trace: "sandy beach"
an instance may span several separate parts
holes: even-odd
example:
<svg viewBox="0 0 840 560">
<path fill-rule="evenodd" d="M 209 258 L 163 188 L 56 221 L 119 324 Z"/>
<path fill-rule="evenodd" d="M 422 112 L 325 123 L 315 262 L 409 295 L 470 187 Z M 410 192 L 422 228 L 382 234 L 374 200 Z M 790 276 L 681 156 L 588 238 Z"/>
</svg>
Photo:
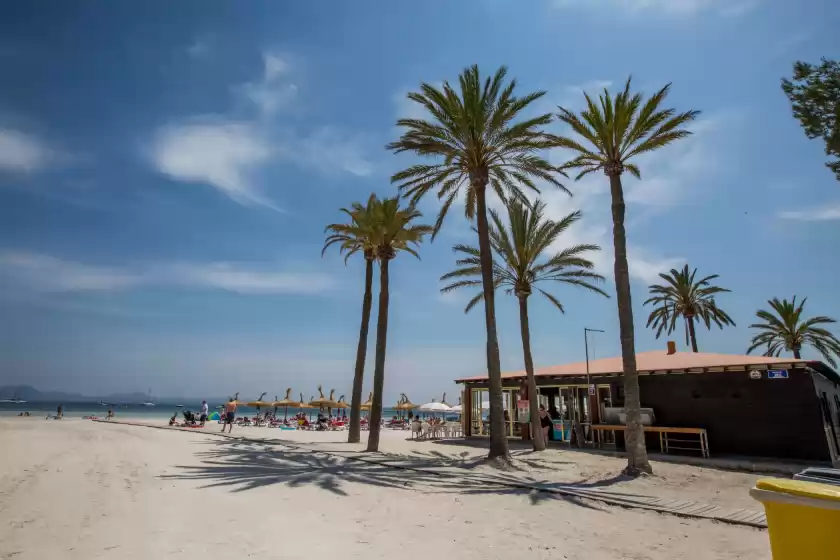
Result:
<svg viewBox="0 0 840 560">
<path fill-rule="evenodd" d="M 340 554 L 345 558 L 392 558 L 405 555 L 474 558 L 659 559 L 770 558 L 766 531 L 714 522 L 613 507 L 589 500 L 573 500 L 550 494 L 468 483 L 349 459 L 335 453 L 356 453 L 360 450 L 341 442 L 345 432 L 319 433 L 237 428 L 232 435 L 268 439 L 264 442 L 208 435 L 217 425 L 209 425 L 205 434 L 82 421 L 9 418 L 0 420 L 0 444 L 4 450 L 0 468 L 0 559 L 89 558 L 281 557 L 291 559 Z M 602 482 L 627 492 L 654 490 L 756 509 L 746 493 L 755 476 L 677 465 L 656 464 L 657 477 L 632 481 L 614 480 L 622 460 L 579 452 L 548 451 L 535 462 L 518 456 L 516 476 Z M 449 462 L 473 469 L 486 469 L 474 461 L 483 451 L 470 446 L 406 441 L 406 432 L 384 432 L 382 448 L 387 456 L 404 460 Z"/>
</svg>

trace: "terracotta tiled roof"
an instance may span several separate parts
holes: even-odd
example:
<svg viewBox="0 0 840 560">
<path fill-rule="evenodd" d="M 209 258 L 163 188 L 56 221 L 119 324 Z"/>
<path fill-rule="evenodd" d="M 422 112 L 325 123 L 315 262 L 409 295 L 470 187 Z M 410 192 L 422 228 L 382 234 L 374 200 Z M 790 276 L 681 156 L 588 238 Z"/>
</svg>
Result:
<svg viewBox="0 0 840 560">
<path fill-rule="evenodd" d="M 773 357 L 707 353 L 679 352 L 670 355 L 664 350 L 637 353 L 637 371 L 642 372 L 666 372 L 672 370 L 687 370 L 703 368 L 715 368 L 759 366 L 765 365 L 771 367 L 775 364 L 794 364 L 813 367 L 822 373 L 824 368 L 836 375 L 832 370 L 820 362 Z M 581 362 L 537 368 L 534 373 L 538 377 L 577 376 L 586 375 L 586 362 Z M 618 356 L 593 360 L 589 362 L 590 375 L 617 375 L 623 372 L 622 358 Z M 507 379 L 525 377 L 525 370 L 503 372 L 502 377 Z M 456 382 L 487 380 L 487 375 L 457 379 Z"/>
</svg>

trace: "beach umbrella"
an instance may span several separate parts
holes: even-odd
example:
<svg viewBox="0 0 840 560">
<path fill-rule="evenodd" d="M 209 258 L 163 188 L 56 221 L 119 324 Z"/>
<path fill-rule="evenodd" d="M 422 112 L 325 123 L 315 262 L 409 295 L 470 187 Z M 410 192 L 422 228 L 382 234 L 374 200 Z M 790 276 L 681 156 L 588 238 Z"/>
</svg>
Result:
<svg viewBox="0 0 840 560">
<path fill-rule="evenodd" d="M 369 410 L 371 409 L 373 405 L 372 400 L 372 391 L 371 393 L 370 391 L 368 400 L 360 406 L 361 411 L 362 410 Z"/>
<path fill-rule="evenodd" d="M 336 404 L 336 408 L 338 409 L 345 410 L 351 408 L 349 404 L 344 401 L 345 396 L 341 395 L 338 400 Z M 346 412 L 343 413 L 343 415 L 346 416 Z"/>
<path fill-rule="evenodd" d="M 400 402 L 394 407 L 398 410 L 412 410 L 418 408 L 418 405 L 411 403 L 407 396 L 402 392 Z"/>
<path fill-rule="evenodd" d="M 451 410 L 452 406 L 447 403 L 446 400 L 446 393 L 444 392 L 442 397 L 441 404 L 442 404 L 450 408 Z"/>
<path fill-rule="evenodd" d="M 260 408 L 268 408 L 272 406 L 272 402 L 268 402 L 262 400 L 266 393 L 267 392 L 263 392 L 258 399 L 254 401 L 250 401 L 245 404 L 250 407 L 254 407 L 257 409 L 257 413 L 259 416 Z"/>
<path fill-rule="evenodd" d="M 334 390 L 331 391 L 329 398 L 325 397 L 322 390 L 322 386 L 320 384 L 318 387 L 319 394 L 319 398 L 308 402 L 311 407 L 322 409 L 323 408 L 330 408 L 335 407 L 337 403 L 333 399 Z"/>
<path fill-rule="evenodd" d="M 303 393 L 300 393 L 300 402 L 297 403 L 297 408 L 302 409 L 312 409 L 313 407 L 305 401 L 303 397 Z M 314 397 L 310 397 L 310 401 L 312 401 Z M 310 412 L 310 419 L 311 417 L 311 410 Z"/>
<path fill-rule="evenodd" d="M 278 407 L 285 407 L 284 416 L 284 420 L 288 419 L 287 418 L 288 407 L 296 407 L 302 404 L 290 398 L 292 388 L 287 388 L 286 393 L 284 399 L 279 401 L 275 400 L 272 404 L 275 408 L 275 412 Z"/>
<path fill-rule="evenodd" d="M 451 407 L 450 411 L 454 413 L 460 414 L 462 413 L 462 409 L 461 398 L 458 399 L 458 404 L 452 407 Z"/>
<path fill-rule="evenodd" d="M 403 412 L 410 411 L 418 408 L 418 405 L 411 403 L 405 393 L 401 393 L 400 400 L 395 407 L 395 408 L 399 413 L 402 417 Z"/>
<path fill-rule="evenodd" d="M 451 411 L 451 407 L 450 407 L 445 404 L 437 402 L 435 402 L 433 398 L 432 402 L 419 406 L 419 410 L 425 412 L 430 412 L 434 414 L 439 412 L 444 413 Z"/>
</svg>

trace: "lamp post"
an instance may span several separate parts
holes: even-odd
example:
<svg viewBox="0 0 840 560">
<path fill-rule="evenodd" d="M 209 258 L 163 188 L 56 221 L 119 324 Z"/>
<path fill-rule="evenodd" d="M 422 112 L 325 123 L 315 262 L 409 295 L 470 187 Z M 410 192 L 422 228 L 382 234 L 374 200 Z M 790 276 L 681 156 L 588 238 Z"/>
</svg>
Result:
<svg viewBox="0 0 840 560">
<path fill-rule="evenodd" d="M 584 328 L 585 342 L 586 366 L 587 386 L 587 391 L 589 391 L 591 386 L 590 379 L 589 361 L 588 346 L 588 332 L 593 332 L 604 333 L 605 331 L 597 329 Z"/>
</svg>

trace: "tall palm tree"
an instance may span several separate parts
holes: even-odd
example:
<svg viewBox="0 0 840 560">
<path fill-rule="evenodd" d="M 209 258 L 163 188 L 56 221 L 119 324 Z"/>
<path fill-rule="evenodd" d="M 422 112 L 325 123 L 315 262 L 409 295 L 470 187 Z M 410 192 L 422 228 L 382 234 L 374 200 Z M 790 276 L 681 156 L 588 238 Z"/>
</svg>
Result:
<svg viewBox="0 0 840 560">
<path fill-rule="evenodd" d="M 380 266 L 380 289 L 378 305 L 375 364 L 373 386 L 373 395 L 367 451 L 372 452 L 378 451 L 383 397 L 389 304 L 389 264 L 400 251 L 419 257 L 414 247 L 419 245 L 425 236 L 432 233 L 433 227 L 426 225 L 419 225 L 412 223 L 423 215 L 411 205 L 405 208 L 399 207 L 399 197 L 380 200 L 372 199 L 372 241 L 375 247 L 374 251 Z"/>
<path fill-rule="evenodd" d="M 695 119 L 700 111 L 690 111 L 678 114 L 672 109 L 660 108 L 670 89 L 670 83 L 645 101 L 641 93 L 631 94 L 629 78 L 624 89 L 613 98 L 605 88 L 597 102 L 584 92 L 587 106 L 579 115 L 562 107 L 558 116 L 579 138 L 555 137 L 556 145 L 576 152 L 577 156 L 566 164 L 565 168 L 581 170 L 575 180 L 599 170 L 609 177 L 613 223 L 614 269 L 622 353 L 627 419 L 626 442 L 628 461 L 624 473 L 634 476 L 642 472 L 652 472 L 645 446 L 643 428 L 641 424 L 640 397 L 635 352 L 634 329 L 627 255 L 625 224 L 625 203 L 621 176 L 625 171 L 640 179 L 640 170 L 631 160 L 636 156 L 654 151 L 690 134 L 683 126 Z"/>
<path fill-rule="evenodd" d="M 365 261 L 365 279 L 361 322 L 358 341 L 351 399 L 350 425 L 348 443 L 360 443 L 360 427 L 362 395 L 372 298 L 373 263 L 375 259 L 375 248 L 372 241 L 372 223 L 371 208 L 375 201 L 375 196 L 371 195 L 366 204 L 353 203 L 350 209 L 341 209 L 349 218 L 349 223 L 328 225 L 324 231 L 331 233 L 326 238 L 322 253 L 322 257 L 330 246 L 337 245 L 345 258 L 345 263 L 354 254 L 361 253 Z"/>
<path fill-rule="evenodd" d="M 503 201 L 510 197 L 524 199 L 523 188 L 538 192 L 537 179 L 567 191 L 555 176 L 563 172 L 543 158 L 539 152 L 552 146 L 552 138 L 541 129 L 552 121 L 551 113 L 522 119 L 520 114 L 546 93 L 541 91 L 519 97 L 515 94 L 516 80 L 505 83 L 507 69 L 502 67 L 482 82 L 478 67 L 474 65 L 461 72 L 457 89 L 446 82 L 439 88 L 426 83 L 422 84 L 419 92 L 408 93 L 408 98 L 424 107 L 431 119 L 401 119 L 396 123 L 405 130 L 399 140 L 387 146 L 396 153 L 409 152 L 435 159 L 432 163 L 416 164 L 393 175 L 392 181 L 398 184 L 400 192 L 415 203 L 434 190 L 443 203 L 434 228 L 434 235 L 438 232 L 451 205 L 461 196 L 465 202 L 465 215 L 471 221 L 476 220 L 481 269 L 487 343 L 486 352 L 490 397 L 490 442 L 489 457 L 509 461 L 509 452 L 505 432 L 500 359 L 495 314 L 492 259 L 487 216 L 487 189 L 492 189 Z"/>
<path fill-rule="evenodd" d="M 518 201 L 511 201 L 508 207 L 508 229 L 496 211 L 490 210 L 492 223 L 488 229 L 491 245 L 496 257 L 493 264 L 494 288 L 503 287 L 518 298 L 521 334 L 528 389 L 529 410 L 533 448 L 536 452 L 545 449 L 538 411 L 537 393 L 531 349 L 528 310 L 528 299 L 535 289 L 547 298 L 560 312 L 565 312 L 562 303 L 552 294 L 533 285 L 539 282 L 551 281 L 584 288 L 610 297 L 594 283 L 603 282 L 604 277 L 592 271 L 594 264 L 583 255 L 591 251 L 600 251 L 600 246 L 588 244 L 575 245 L 552 255 L 548 254 L 554 244 L 567 229 L 581 218 L 581 212 L 573 212 L 557 222 L 544 217 L 545 204 L 538 200 L 532 208 Z M 455 263 L 459 268 L 442 276 L 441 280 L 454 281 L 440 290 L 445 293 L 462 288 L 481 286 L 481 266 L 480 251 L 472 246 L 457 245 L 452 249 L 462 257 Z M 484 292 L 479 292 L 466 304 L 465 313 L 469 311 L 484 298 Z"/>
<path fill-rule="evenodd" d="M 730 290 L 712 285 L 711 281 L 717 279 L 719 275 L 713 275 L 695 280 L 697 268 L 690 272 L 687 263 L 682 270 L 671 269 L 669 274 L 659 273 L 665 284 L 649 286 L 650 297 L 643 305 L 653 304 L 654 308 L 650 314 L 646 326 L 656 328 L 657 339 L 666 328 L 669 335 L 675 330 L 678 318 L 684 318 L 686 345 L 690 342 L 693 352 L 698 352 L 694 322 L 702 320 L 709 331 L 713 321 L 721 330 L 726 325 L 736 326 L 734 322 L 728 314 L 717 306 L 715 299 L 716 294 L 730 292 Z"/>
<path fill-rule="evenodd" d="M 796 359 L 801 359 L 801 348 L 807 344 L 817 350 L 832 367 L 837 367 L 835 357 L 840 355 L 840 341 L 834 334 L 818 325 L 831 324 L 837 322 L 833 318 L 822 316 L 803 318 L 802 314 L 807 297 L 797 304 L 795 295 L 792 300 L 774 298 L 767 301 L 773 311 L 758 310 L 755 315 L 763 322 L 750 325 L 750 328 L 760 329 L 759 333 L 752 338 L 751 345 L 747 351 L 748 354 L 761 346 L 765 346 L 764 356 L 778 356 L 784 351 L 792 351 Z"/>
</svg>

